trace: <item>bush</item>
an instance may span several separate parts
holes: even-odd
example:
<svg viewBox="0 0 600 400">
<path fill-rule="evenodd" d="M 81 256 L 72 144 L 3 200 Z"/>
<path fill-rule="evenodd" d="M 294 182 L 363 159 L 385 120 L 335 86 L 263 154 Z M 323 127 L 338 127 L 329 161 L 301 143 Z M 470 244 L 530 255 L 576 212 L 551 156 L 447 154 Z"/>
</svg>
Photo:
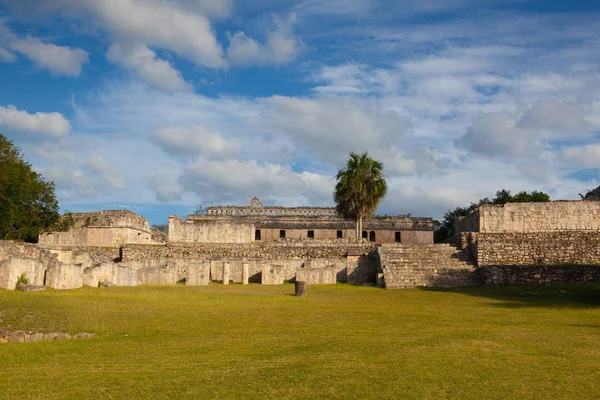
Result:
<svg viewBox="0 0 600 400">
<path fill-rule="evenodd" d="M 16 286 L 15 284 L 15 289 L 17 289 L 21 286 L 24 286 L 29 284 L 29 280 L 26 274 L 24 273 L 22 273 L 17 279 Z"/>
</svg>

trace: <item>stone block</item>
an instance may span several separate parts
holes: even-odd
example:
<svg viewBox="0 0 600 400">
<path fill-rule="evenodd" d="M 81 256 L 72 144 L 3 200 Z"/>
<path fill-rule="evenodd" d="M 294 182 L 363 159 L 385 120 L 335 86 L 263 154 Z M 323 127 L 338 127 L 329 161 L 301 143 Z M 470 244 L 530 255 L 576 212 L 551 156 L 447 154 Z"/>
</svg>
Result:
<svg viewBox="0 0 600 400">
<path fill-rule="evenodd" d="M 210 262 L 190 262 L 187 266 L 187 274 L 186 285 L 195 286 L 208 285 L 210 280 Z"/>
</svg>

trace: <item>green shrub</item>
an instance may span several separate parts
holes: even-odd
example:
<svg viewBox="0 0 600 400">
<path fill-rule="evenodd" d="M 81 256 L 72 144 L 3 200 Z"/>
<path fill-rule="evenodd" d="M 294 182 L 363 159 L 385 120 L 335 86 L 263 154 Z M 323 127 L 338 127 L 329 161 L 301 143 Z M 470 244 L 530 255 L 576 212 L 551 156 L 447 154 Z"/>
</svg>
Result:
<svg viewBox="0 0 600 400">
<path fill-rule="evenodd" d="M 27 285 L 29 284 L 29 280 L 26 274 L 24 273 L 22 273 L 17 279 L 16 285 L 15 288 L 17 289 L 22 285 Z"/>
</svg>

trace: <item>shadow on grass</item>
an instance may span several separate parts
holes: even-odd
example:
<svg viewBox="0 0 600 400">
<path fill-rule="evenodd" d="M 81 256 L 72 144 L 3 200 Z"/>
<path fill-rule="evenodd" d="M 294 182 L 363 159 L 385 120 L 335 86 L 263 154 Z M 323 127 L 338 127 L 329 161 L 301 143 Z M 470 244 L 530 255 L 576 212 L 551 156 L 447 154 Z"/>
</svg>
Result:
<svg viewBox="0 0 600 400">
<path fill-rule="evenodd" d="M 496 307 L 513 308 L 534 307 L 567 308 L 600 308 L 600 284 L 569 284 L 571 285 L 549 286 L 519 286 L 497 287 L 481 287 L 447 288 L 442 289 L 424 288 L 419 290 L 454 293 L 458 293 L 481 298 L 487 298 L 497 301 L 489 304 Z"/>
</svg>

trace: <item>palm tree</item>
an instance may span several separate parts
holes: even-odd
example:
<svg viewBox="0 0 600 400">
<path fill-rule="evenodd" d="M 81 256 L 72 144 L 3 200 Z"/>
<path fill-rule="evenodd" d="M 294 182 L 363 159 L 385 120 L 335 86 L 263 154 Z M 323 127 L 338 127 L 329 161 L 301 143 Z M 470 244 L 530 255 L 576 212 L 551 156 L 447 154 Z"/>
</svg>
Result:
<svg viewBox="0 0 600 400">
<path fill-rule="evenodd" d="M 369 157 L 367 152 L 360 155 L 352 152 L 345 167 L 337 173 L 336 177 L 337 181 L 334 194 L 334 199 L 338 213 L 343 216 L 356 219 L 356 236 L 359 240 L 361 237 L 363 218 L 372 216 L 381 201 L 385 196 L 387 192 L 387 184 L 382 173 L 383 167 L 383 163 Z"/>
</svg>

